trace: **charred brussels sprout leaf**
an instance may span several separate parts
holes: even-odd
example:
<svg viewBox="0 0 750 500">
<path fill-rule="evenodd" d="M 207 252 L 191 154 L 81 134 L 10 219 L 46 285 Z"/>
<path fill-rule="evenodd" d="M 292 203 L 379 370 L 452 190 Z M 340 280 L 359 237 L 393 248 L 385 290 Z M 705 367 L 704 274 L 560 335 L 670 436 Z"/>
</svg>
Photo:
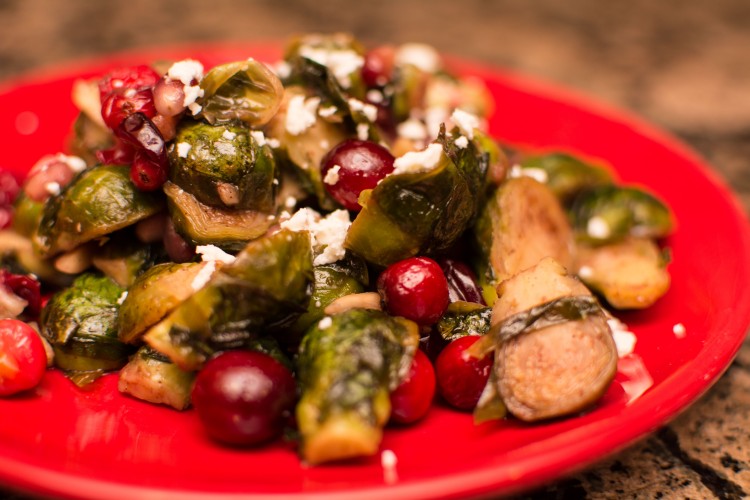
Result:
<svg viewBox="0 0 750 500">
<path fill-rule="evenodd" d="M 46 202 L 39 226 L 34 236 L 34 245 L 42 255 L 49 256 L 72 249 L 81 244 L 108 234 L 133 224 L 162 210 L 165 202 L 161 193 L 141 191 L 135 188 L 129 177 L 128 166 L 96 166 L 83 172 L 78 176 L 57 196 L 52 197 Z"/>
<path fill-rule="evenodd" d="M 457 147 L 451 137 L 459 137 L 455 130 L 450 138 L 443 131 L 437 140 L 443 147 L 443 157 L 435 168 L 422 172 L 387 175 L 370 194 L 348 231 L 345 246 L 368 261 L 385 266 L 402 259 L 419 254 L 433 254 L 449 248 L 474 220 L 480 204 L 488 162 L 487 154 L 480 154 L 471 140 L 465 148 Z"/>
<path fill-rule="evenodd" d="M 250 242 L 237 256 L 235 261 L 217 268 L 205 286 L 190 284 L 199 289 L 145 334 L 144 340 L 155 349 L 166 355 L 183 369 L 190 370 L 199 368 L 209 355 L 226 345 L 226 336 L 239 335 L 241 339 L 250 339 L 271 333 L 290 324 L 306 310 L 312 278 L 312 258 L 308 233 L 283 230 L 272 235 Z"/>
<path fill-rule="evenodd" d="M 565 153 L 552 153 L 547 155 L 535 156 L 524 159 L 520 165 L 522 169 L 537 169 L 543 171 L 543 176 L 547 178 L 545 184 L 554 192 L 556 196 L 564 202 L 571 200 L 574 196 L 582 191 L 593 187 L 612 184 L 613 180 L 612 175 L 603 167 L 585 162 L 580 159 Z"/>
<path fill-rule="evenodd" d="M 205 95 L 198 101 L 203 106 L 199 116 L 211 124 L 224 123 L 240 120 L 252 127 L 260 127 L 268 122 L 278 110 L 284 91 L 282 84 L 276 75 L 263 63 L 253 60 L 246 60 L 216 66 L 207 73 L 200 83 Z"/>
<path fill-rule="evenodd" d="M 156 404 L 164 404 L 179 410 L 185 410 L 190 404 L 190 395 L 195 377 L 195 373 L 183 371 L 173 363 L 169 359 L 147 346 L 143 346 L 119 372 L 118 390 L 136 398 Z"/>
<path fill-rule="evenodd" d="M 76 383 L 85 383 L 91 381 L 106 371 L 118 369 L 124 365 L 132 349 L 118 340 L 117 333 L 118 302 L 124 290 L 109 278 L 90 274 L 84 274 L 77 278 L 70 287 L 53 296 L 42 312 L 41 321 L 41 331 L 55 350 L 55 365 L 67 372 Z"/>
<path fill-rule="evenodd" d="M 246 127 L 231 125 L 214 126 L 199 122 L 189 122 L 180 126 L 173 144 L 169 147 L 170 181 L 195 196 L 202 203 L 216 207 L 260 211 L 269 213 L 273 211 L 275 190 L 275 161 L 270 147 L 257 144 Z"/>
<path fill-rule="evenodd" d="M 627 236 L 658 238 L 668 235 L 673 228 L 673 217 L 668 207 L 660 200 L 653 195 L 637 187 L 607 185 L 595 188 L 585 192 L 576 197 L 571 206 L 570 211 L 577 238 L 582 241 L 595 244 L 617 241 Z"/>
<path fill-rule="evenodd" d="M 490 328 L 491 312 L 491 308 L 474 303 L 466 302 L 455 302 L 450 304 L 447 310 L 437 323 L 436 327 L 442 339 L 449 342 L 461 337 L 470 335 L 481 336 L 488 332 Z"/>
<path fill-rule="evenodd" d="M 328 324 L 319 323 L 306 334 L 299 352 L 298 367 L 301 395 L 296 414 L 302 441 L 301 453 L 304 459 L 312 464 L 347 458 L 376 454 L 382 435 L 382 429 L 390 414 L 389 394 L 398 384 L 411 363 L 418 341 L 417 325 L 405 319 L 391 317 L 381 311 L 353 309 L 331 317 Z"/>
</svg>

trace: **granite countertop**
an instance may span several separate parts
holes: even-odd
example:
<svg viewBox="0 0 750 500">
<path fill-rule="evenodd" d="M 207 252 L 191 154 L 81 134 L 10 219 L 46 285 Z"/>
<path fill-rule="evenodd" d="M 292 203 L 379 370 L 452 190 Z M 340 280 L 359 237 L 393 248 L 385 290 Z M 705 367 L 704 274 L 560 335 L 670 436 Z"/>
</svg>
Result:
<svg viewBox="0 0 750 500">
<path fill-rule="evenodd" d="M 441 51 L 518 70 L 572 87 L 642 116 L 681 138 L 708 160 L 735 191 L 746 209 L 750 207 L 750 3 L 743 0 L 602 2 L 595 0 L 536 0 L 467 0 L 455 1 L 385 0 L 371 3 L 340 0 L 303 0 L 239 2 L 235 0 L 140 0 L 93 2 L 85 0 L 3 0 L 0 4 L 0 80 L 49 64 L 124 49 L 172 43 L 223 40 L 285 39 L 289 34 L 313 31 L 350 31 L 368 43 L 420 41 L 434 45 Z M 750 496 L 750 349 L 747 341 L 734 362 L 707 394 L 674 421 L 628 449 L 577 474 L 518 498 L 711 498 L 732 499 Z M 4 498 L 28 498 L 7 491 Z"/>
</svg>

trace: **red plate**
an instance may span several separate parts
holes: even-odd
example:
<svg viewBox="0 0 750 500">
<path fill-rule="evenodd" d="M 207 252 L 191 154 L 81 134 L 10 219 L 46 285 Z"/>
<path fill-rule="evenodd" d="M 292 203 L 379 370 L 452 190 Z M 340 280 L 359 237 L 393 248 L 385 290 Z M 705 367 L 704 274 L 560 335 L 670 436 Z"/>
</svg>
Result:
<svg viewBox="0 0 750 500">
<path fill-rule="evenodd" d="M 750 232 L 743 212 L 730 193 L 703 162 L 675 140 L 638 119 L 563 90 L 495 69 L 457 62 L 459 70 L 485 80 L 498 105 L 490 124 L 492 133 L 504 141 L 539 148 L 568 150 L 608 161 L 624 182 L 646 184 L 673 208 L 679 228 L 666 242 L 673 254 L 671 291 L 647 312 L 619 315 L 639 337 L 634 356 L 621 361 L 617 381 L 596 409 L 582 416 L 535 426 L 510 421 L 474 426 L 470 416 L 436 406 L 426 420 L 414 427 L 387 429 L 382 448 L 395 451 L 398 461 L 394 474 L 385 474 L 378 457 L 345 464 L 302 467 L 291 444 L 277 443 L 252 452 L 223 448 L 205 439 L 193 411 L 181 413 L 128 398 L 117 393 L 115 376 L 105 377 L 87 391 L 77 389 L 56 371 L 49 371 L 40 387 L 30 394 L 0 401 L 0 482 L 37 493 L 90 498 L 153 498 L 176 494 L 189 499 L 243 497 L 384 498 L 451 497 L 522 490 L 566 474 L 616 451 L 658 428 L 699 397 L 724 371 L 740 347 L 750 320 L 749 295 Z M 0 91 L 2 158 L 0 165 L 22 174 L 43 154 L 62 151 L 75 113 L 69 94 L 75 78 L 97 75 L 114 66 L 188 57 L 200 59 L 207 65 L 251 57 L 274 62 L 281 53 L 275 45 L 235 44 L 176 48 L 126 54 L 55 69 L 6 84 Z M 673 333 L 673 325 L 684 324 L 687 333 L 681 338 Z"/>
</svg>

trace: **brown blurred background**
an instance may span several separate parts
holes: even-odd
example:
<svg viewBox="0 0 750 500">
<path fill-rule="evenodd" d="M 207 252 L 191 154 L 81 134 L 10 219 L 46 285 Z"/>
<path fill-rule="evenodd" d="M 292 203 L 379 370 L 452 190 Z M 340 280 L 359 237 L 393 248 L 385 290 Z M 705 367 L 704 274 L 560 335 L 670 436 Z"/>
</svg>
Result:
<svg viewBox="0 0 750 500">
<path fill-rule="evenodd" d="M 581 91 L 640 115 L 675 134 L 705 157 L 738 193 L 746 209 L 750 208 L 750 3 L 746 0 L 601 1 L 593 0 L 432 0 L 383 0 L 376 2 L 333 0 L 144 0 L 114 1 L 66 0 L 0 0 L 0 80 L 48 65 L 120 50 L 166 44 L 224 40 L 282 40 L 294 33 L 314 31 L 350 31 L 368 44 L 415 41 L 431 44 L 443 52 L 528 73 Z M 526 498 L 738 498 L 750 494 L 750 396 L 750 348 L 747 344 L 725 376 L 705 397 L 673 423 L 637 445 L 580 474 L 528 494 Z"/>
</svg>

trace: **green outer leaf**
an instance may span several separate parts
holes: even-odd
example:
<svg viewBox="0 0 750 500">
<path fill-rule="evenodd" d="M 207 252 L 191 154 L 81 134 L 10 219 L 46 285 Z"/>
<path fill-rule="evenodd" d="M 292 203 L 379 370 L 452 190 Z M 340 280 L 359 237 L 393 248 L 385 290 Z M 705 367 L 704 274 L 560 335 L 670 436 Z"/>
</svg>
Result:
<svg viewBox="0 0 750 500">
<path fill-rule="evenodd" d="M 614 180 L 611 173 L 603 167 L 583 161 L 576 157 L 566 153 L 550 153 L 526 158 L 519 164 L 523 168 L 543 169 L 547 175 L 547 185 L 561 201 L 567 201 L 583 190 L 598 186 L 612 184 Z"/>
<path fill-rule="evenodd" d="M 455 302 L 450 304 L 447 311 L 445 312 L 436 325 L 437 331 L 444 340 L 449 342 L 461 337 L 471 335 L 481 336 L 489 332 L 492 308 L 480 304 L 465 302 Z"/>
<path fill-rule="evenodd" d="M 36 249 L 45 256 L 49 256 L 72 249 L 83 243 L 105 235 L 133 224 L 162 210 L 164 206 L 164 198 L 160 192 L 146 192 L 136 189 L 130 179 L 128 166 L 107 165 L 90 168 L 80 174 L 57 196 L 51 197 L 45 205 L 42 218 L 33 239 Z"/>
</svg>

